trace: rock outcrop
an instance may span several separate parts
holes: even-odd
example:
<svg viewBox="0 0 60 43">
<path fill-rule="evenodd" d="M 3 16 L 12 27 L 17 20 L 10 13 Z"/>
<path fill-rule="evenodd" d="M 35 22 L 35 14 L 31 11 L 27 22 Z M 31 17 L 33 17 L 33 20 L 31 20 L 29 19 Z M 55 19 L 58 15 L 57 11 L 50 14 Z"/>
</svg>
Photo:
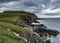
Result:
<svg viewBox="0 0 60 43">
<path fill-rule="evenodd" d="M 51 36 L 48 36 L 48 37 L 46 36 L 46 34 L 52 35 L 55 36 L 59 34 L 59 31 L 56 30 L 47 29 L 47 27 L 42 24 L 41 24 L 37 21 L 38 17 L 34 14 L 33 16 L 32 14 L 26 16 L 22 16 L 18 20 L 17 22 L 16 25 L 21 26 L 27 29 L 27 30 L 30 30 L 31 33 L 32 34 L 27 36 L 29 41 L 28 43 L 43 43 L 45 39 L 42 39 L 43 36 L 45 35 L 47 38 Z M 39 23 L 39 25 L 33 25 L 32 23 L 35 23 L 38 22 Z M 34 33 L 37 33 L 37 34 Z M 50 42 L 49 40 L 48 40 Z M 38 35 L 37 34 L 38 34 Z M 47 41 L 47 40 L 46 40 Z"/>
<path fill-rule="evenodd" d="M 58 31 L 48 30 L 48 29 L 46 29 L 47 27 L 45 27 L 45 26 L 40 24 L 40 25 L 32 25 L 33 21 L 35 24 L 37 22 L 40 23 L 37 21 L 38 17 L 34 14 L 33 13 L 25 12 L 25 11 L 6 11 L 0 14 L 0 26 L 2 29 L 0 29 L 1 30 L 1 34 L 0 34 L 1 36 L 0 37 L 1 39 L 0 39 L 1 41 L 0 42 L 2 42 L 2 43 L 10 43 L 11 40 L 11 43 L 47 43 L 47 42 L 50 42 L 50 40 L 47 40 L 47 39 L 49 37 L 48 35 L 52 35 L 53 34 L 56 35 L 60 33 Z M 49 34 L 47 35 L 47 34 Z M 4 32 L 3 32 L 4 31 Z M 48 36 L 48 37 L 47 36 Z M 1 37 L 2 37 L 2 38 Z M 46 39 L 46 40 L 45 40 Z M 5 41 L 6 40 L 6 41 Z M 12 40 L 13 40 L 13 41 Z"/>
</svg>

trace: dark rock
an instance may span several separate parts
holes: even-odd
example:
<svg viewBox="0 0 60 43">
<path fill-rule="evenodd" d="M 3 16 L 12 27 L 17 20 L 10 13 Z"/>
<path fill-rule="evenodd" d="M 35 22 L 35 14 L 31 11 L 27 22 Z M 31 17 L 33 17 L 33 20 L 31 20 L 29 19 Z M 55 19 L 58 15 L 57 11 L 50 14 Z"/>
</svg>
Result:
<svg viewBox="0 0 60 43">
<path fill-rule="evenodd" d="M 46 43 L 51 43 L 51 41 L 49 40 L 47 40 Z"/>
<path fill-rule="evenodd" d="M 36 28 L 35 31 L 39 33 L 49 33 L 47 34 L 55 36 L 59 34 L 59 31 L 55 30 L 48 29 L 40 28 Z"/>
<path fill-rule="evenodd" d="M 18 26 L 22 26 L 22 27 L 28 27 L 28 29 L 31 29 L 30 27 L 32 27 L 32 31 L 38 33 L 38 35 L 37 34 L 35 34 L 34 33 L 32 34 L 32 33 L 29 33 L 26 37 L 26 38 L 28 41 L 27 43 L 43 43 L 44 40 L 41 40 L 41 39 L 44 36 L 44 33 L 48 33 L 49 35 L 52 35 L 55 36 L 59 34 L 59 31 L 56 30 L 47 29 L 47 27 L 44 24 L 39 24 L 39 25 L 32 25 L 32 22 L 35 22 L 35 23 L 37 22 L 37 23 L 40 23 L 38 21 L 36 21 L 37 17 L 36 16 L 32 16 L 32 15 L 25 15 L 25 16 L 22 16 L 17 20 L 16 25 L 18 25 Z M 46 43 L 50 43 L 50 40 L 46 41 Z M 26 13 L 26 14 L 29 14 L 29 13 Z M 30 27 L 28 27 L 29 25 Z M 38 35 L 40 35 L 40 37 Z M 24 12 L 25 13 L 25 12 Z M 31 13 L 30 13 L 31 14 Z"/>
</svg>

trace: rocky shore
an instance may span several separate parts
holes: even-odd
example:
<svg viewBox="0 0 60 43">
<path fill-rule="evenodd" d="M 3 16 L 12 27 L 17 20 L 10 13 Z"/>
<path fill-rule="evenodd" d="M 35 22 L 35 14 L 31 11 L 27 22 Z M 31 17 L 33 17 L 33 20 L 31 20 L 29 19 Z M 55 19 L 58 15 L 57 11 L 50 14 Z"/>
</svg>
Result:
<svg viewBox="0 0 60 43">
<path fill-rule="evenodd" d="M 49 38 L 51 37 L 49 36 L 55 36 L 59 34 L 59 31 L 55 30 L 47 29 L 47 28 L 44 24 L 40 24 L 40 22 L 36 20 L 38 19 L 36 15 L 34 13 L 35 17 L 35 18 L 27 16 L 22 16 L 22 20 L 21 18 L 17 21 L 16 25 L 24 27 L 26 29 L 31 31 L 31 33 L 30 31 L 31 35 L 28 35 L 28 40 L 27 38 L 28 42 L 26 43 L 51 43 Z M 24 21 L 25 21 L 25 22 L 24 23 Z M 33 23 L 34 23 L 34 24 L 33 25 Z"/>
<path fill-rule="evenodd" d="M 48 33 L 50 35 L 55 36 L 59 34 L 59 31 L 55 30 L 47 29 L 47 27 L 42 24 L 38 24 L 40 25 L 31 25 L 34 29 L 35 32 L 40 33 Z"/>
<path fill-rule="evenodd" d="M 51 43 L 50 38 L 50 36 L 55 36 L 59 34 L 59 31 L 55 30 L 47 29 L 47 27 L 43 24 L 42 24 L 38 21 L 37 20 L 38 18 L 35 14 L 23 11 L 6 11 L 2 13 L 0 13 L 0 43 Z"/>
</svg>

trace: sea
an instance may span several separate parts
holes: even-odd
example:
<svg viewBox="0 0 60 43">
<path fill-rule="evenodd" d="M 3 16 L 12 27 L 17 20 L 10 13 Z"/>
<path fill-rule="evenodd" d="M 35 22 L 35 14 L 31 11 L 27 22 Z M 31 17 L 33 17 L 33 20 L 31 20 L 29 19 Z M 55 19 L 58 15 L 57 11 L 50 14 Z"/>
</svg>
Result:
<svg viewBox="0 0 60 43">
<path fill-rule="evenodd" d="M 42 24 L 44 24 L 47 28 L 48 29 L 56 30 L 60 31 L 60 18 L 44 18 L 40 20 L 37 20 Z M 50 41 L 51 39 L 51 43 L 60 43 L 60 34 L 58 35 L 54 37 L 55 36 L 51 36 Z"/>
</svg>

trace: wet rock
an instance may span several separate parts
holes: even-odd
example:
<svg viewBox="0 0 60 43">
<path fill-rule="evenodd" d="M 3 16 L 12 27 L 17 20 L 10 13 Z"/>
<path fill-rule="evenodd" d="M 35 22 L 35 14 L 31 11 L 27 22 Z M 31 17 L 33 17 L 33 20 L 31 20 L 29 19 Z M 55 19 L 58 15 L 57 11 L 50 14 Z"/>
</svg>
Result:
<svg viewBox="0 0 60 43">
<path fill-rule="evenodd" d="M 51 35 L 55 36 L 59 34 L 60 32 L 56 30 L 48 29 L 47 28 L 44 24 L 40 24 L 36 25 L 31 25 L 33 28 L 33 30 L 41 35 L 41 33 L 45 34 L 43 33 L 49 33 L 47 34 Z"/>
<path fill-rule="evenodd" d="M 35 31 L 39 33 L 49 33 L 47 34 L 55 36 L 59 34 L 59 31 L 55 30 L 48 29 L 40 28 L 36 28 Z"/>
</svg>

